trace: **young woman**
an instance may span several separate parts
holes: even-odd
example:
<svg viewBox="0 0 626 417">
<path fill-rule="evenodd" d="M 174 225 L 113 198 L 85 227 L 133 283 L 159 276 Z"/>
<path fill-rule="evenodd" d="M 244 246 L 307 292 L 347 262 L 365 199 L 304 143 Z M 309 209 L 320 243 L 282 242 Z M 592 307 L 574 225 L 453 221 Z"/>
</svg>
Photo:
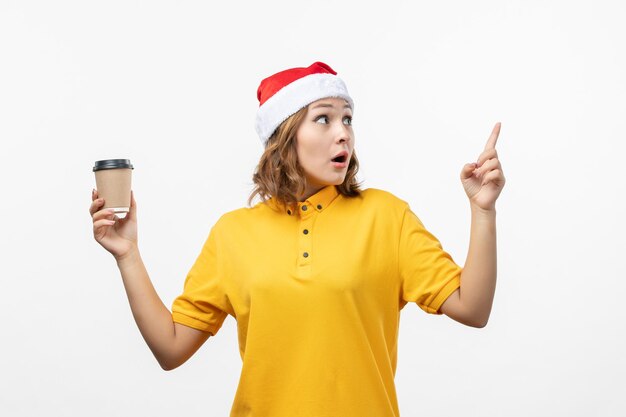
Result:
<svg viewBox="0 0 626 417">
<path fill-rule="evenodd" d="M 171 313 L 163 304 L 151 284 L 137 247 L 137 205 L 131 193 L 131 212 L 123 219 L 117 219 L 109 210 L 100 210 L 104 203 L 93 190 L 91 210 L 95 238 L 117 261 L 136 323 L 159 363 L 167 371 L 184 363 L 210 336 L 217 333 L 228 314 L 237 320 L 242 370 L 230 416 L 314 417 L 333 416 L 399 416 L 394 382 L 400 310 L 411 301 L 430 314 L 444 314 L 470 327 L 486 326 L 494 296 L 496 277 L 496 251 L 495 202 L 505 182 L 495 148 L 501 125 L 497 124 L 477 162 L 464 165 L 460 176 L 470 202 L 472 219 L 469 250 L 464 268 L 459 267 L 425 228 L 406 202 L 378 188 L 361 190 L 355 179 L 358 168 L 352 124 L 354 105 L 344 83 L 330 66 L 318 61 L 305 68 L 292 68 L 263 79 L 257 93 L 260 104 L 255 127 L 266 149 L 253 176 L 255 187 L 246 207 L 224 214 L 215 224 L 186 278 L 182 294 L 174 300 Z M 256 194 L 262 201 L 249 207 Z"/>
</svg>

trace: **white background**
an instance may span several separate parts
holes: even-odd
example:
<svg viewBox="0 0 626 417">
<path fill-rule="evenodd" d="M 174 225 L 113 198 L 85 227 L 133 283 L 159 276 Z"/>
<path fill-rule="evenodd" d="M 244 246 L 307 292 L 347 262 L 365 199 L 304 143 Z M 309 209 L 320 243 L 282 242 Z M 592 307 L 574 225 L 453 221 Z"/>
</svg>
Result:
<svg viewBox="0 0 626 417">
<path fill-rule="evenodd" d="M 91 169 L 96 159 L 129 158 L 134 165 L 133 186 L 138 204 L 140 250 L 151 278 L 164 303 L 170 307 L 212 226 L 222 213 L 244 206 L 252 187 L 251 175 L 263 150 L 254 128 L 259 80 L 283 69 L 324 61 L 337 70 L 355 100 L 354 126 L 364 188 L 382 188 L 405 200 L 461 266 L 469 244 L 470 208 L 458 176 L 463 165 L 477 159 L 495 122 L 503 122 L 497 148 L 507 182 L 498 202 L 498 284 L 490 322 L 485 329 L 468 328 L 444 316 L 427 315 L 411 303 L 402 312 L 396 382 L 402 416 L 617 416 L 626 412 L 624 305 L 625 204 L 624 186 L 626 6 L 620 1 L 522 1 L 356 2 L 291 0 L 254 2 L 0 1 L 0 220 L 0 286 L 2 326 L 0 349 L 0 414 L 4 416 L 160 416 L 183 415 L 227 416 L 242 368 L 233 317 L 183 366 L 169 373 L 160 369 L 134 323 L 114 258 L 94 241 L 88 210 L 95 181 Z"/>
</svg>

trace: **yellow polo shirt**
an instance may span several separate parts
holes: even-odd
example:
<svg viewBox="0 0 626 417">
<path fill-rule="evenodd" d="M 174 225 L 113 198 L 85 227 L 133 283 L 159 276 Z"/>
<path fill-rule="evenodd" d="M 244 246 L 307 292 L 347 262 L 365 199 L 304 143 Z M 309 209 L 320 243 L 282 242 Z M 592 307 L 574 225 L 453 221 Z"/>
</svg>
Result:
<svg viewBox="0 0 626 417">
<path fill-rule="evenodd" d="M 460 285 L 461 269 L 410 209 L 407 203 L 387 191 L 366 188 L 358 197 L 343 197 L 331 184 L 298 205 L 298 214 L 282 210 L 273 200 L 226 213 L 214 225 L 197 259 L 186 277 L 183 293 L 173 301 L 173 321 L 216 335 L 228 314 L 237 320 L 239 348 L 243 364 L 238 386 L 230 417 L 398 417 L 399 412 L 394 381 L 397 359 L 397 346 L 400 311 L 410 301 L 429 313 L 438 314 L 441 305 Z"/>
</svg>

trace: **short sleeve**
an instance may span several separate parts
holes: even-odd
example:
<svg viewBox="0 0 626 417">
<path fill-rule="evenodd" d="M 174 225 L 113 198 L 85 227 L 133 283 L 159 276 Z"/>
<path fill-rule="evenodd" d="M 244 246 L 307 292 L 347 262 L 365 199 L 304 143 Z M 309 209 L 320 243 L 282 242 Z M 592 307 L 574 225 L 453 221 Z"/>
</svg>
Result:
<svg viewBox="0 0 626 417">
<path fill-rule="evenodd" d="M 172 313 L 173 321 L 215 335 L 222 325 L 227 315 L 228 303 L 223 284 L 224 269 L 218 261 L 219 251 L 219 238 L 214 225 L 198 257 L 186 277 L 182 294 L 175 299 L 172 306 Z"/>
<path fill-rule="evenodd" d="M 414 302 L 423 310 L 431 314 L 442 314 L 439 309 L 443 303 L 460 285 L 461 267 L 455 263 L 450 255 L 442 249 L 440 242 L 429 232 L 425 228 L 421 221 L 411 210 L 407 204 L 404 212 L 399 242 L 398 260 L 399 274 L 401 281 L 401 297 L 406 302 Z"/>
</svg>

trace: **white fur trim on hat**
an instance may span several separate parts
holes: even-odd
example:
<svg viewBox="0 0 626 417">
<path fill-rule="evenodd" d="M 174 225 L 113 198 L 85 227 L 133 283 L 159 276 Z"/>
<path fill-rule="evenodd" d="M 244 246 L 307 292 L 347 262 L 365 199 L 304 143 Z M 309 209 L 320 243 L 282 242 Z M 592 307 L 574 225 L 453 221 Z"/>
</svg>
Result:
<svg viewBox="0 0 626 417">
<path fill-rule="evenodd" d="M 292 82 L 279 90 L 259 107 L 256 118 L 255 129 L 264 145 L 279 125 L 290 116 L 311 103 L 323 98 L 336 97 L 345 99 L 354 111 L 354 104 L 343 81 L 337 75 L 323 73 L 308 75 Z"/>
</svg>

